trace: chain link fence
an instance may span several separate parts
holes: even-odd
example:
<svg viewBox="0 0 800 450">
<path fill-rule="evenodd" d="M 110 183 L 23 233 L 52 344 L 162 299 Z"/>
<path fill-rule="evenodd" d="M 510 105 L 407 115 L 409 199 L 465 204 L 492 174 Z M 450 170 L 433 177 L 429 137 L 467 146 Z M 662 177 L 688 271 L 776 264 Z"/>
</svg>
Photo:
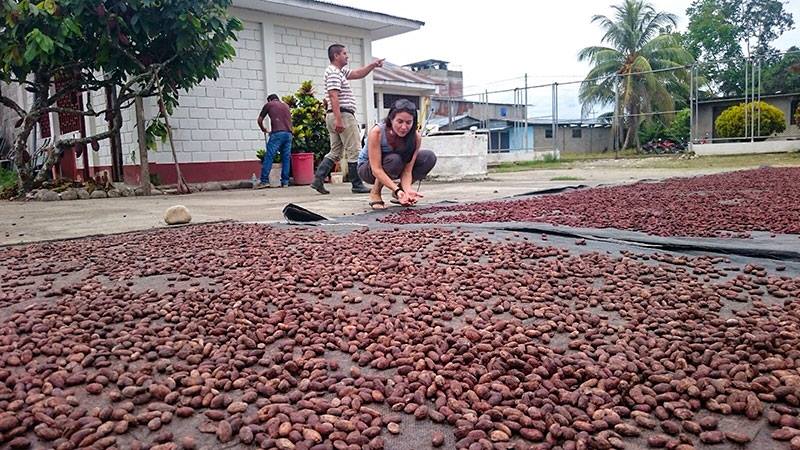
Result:
<svg viewBox="0 0 800 450">
<path fill-rule="evenodd" d="M 727 66 L 742 73 L 741 91 L 732 95 L 714 94 L 719 89 L 707 81 L 703 74 L 719 61 L 580 80 L 555 81 L 543 84 L 529 84 L 527 75 L 507 81 L 502 88 L 473 88 L 460 97 L 433 97 L 426 127 L 441 132 L 467 130 L 488 134 L 489 153 L 540 152 L 558 155 L 562 152 L 577 153 L 601 153 L 633 148 L 644 154 L 681 153 L 692 144 L 739 143 L 772 140 L 791 140 L 800 138 L 798 101 L 800 92 L 766 92 L 763 77 L 766 65 L 763 59 L 749 58 Z"/>
</svg>

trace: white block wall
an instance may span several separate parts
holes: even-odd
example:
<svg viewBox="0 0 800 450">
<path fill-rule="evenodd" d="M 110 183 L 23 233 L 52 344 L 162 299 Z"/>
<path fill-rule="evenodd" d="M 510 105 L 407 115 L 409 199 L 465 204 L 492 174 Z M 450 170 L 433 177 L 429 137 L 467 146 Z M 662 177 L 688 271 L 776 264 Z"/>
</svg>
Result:
<svg viewBox="0 0 800 450">
<path fill-rule="evenodd" d="M 236 57 L 220 66 L 218 79 L 205 81 L 195 88 L 179 96 L 179 106 L 171 117 L 174 141 L 180 162 L 197 162 L 255 160 L 256 150 L 264 146 L 263 135 L 258 128 L 256 119 L 265 100 L 262 34 L 260 24 L 243 20 L 243 30 L 238 33 L 238 40 L 233 43 L 236 50 Z M 170 144 L 159 142 L 157 151 L 149 153 L 149 161 L 161 163 L 172 163 Z M 145 102 L 146 117 L 152 117 L 158 112 L 154 98 Z M 123 134 L 123 145 L 137 147 L 135 132 L 128 140 Z"/>
<path fill-rule="evenodd" d="M 288 26 L 274 25 L 276 81 L 276 93 L 281 97 L 295 92 L 303 81 L 312 80 L 316 95 L 320 99 L 324 97 L 324 85 L 323 74 L 329 63 L 327 52 L 327 47 L 335 42 L 346 46 L 349 54 L 349 67 L 353 69 L 364 66 L 364 58 L 360 39 L 331 33 L 306 30 Z M 361 106 L 364 93 L 363 83 L 359 80 L 351 80 L 351 86 Z M 358 115 L 361 122 L 365 121 L 365 111 L 359 107 Z"/>
</svg>

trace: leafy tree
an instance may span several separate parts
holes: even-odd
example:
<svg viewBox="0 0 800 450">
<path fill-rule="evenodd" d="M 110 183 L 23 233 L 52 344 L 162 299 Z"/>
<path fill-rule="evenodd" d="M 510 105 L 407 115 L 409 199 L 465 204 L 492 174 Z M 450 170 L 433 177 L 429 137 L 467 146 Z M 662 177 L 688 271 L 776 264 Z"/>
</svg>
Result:
<svg viewBox="0 0 800 450">
<path fill-rule="evenodd" d="M 325 121 L 326 111 L 322 101 L 315 97 L 312 82 L 304 81 L 296 93 L 282 98 L 282 99 L 291 109 L 293 126 L 292 130 L 293 138 L 292 149 L 293 153 L 304 152 L 310 152 L 314 154 L 315 161 L 320 161 L 330 150 L 329 134 Z"/>
<path fill-rule="evenodd" d="M 779 108 L 764 102 L 750 102 L 732 106 L 723 111 L 715 121 L 715 129 L 718 135 L 723 138 L 729 138 L 746 137 L 750 135 L 751 122 L 758 124 L 755 133 L 758 137 L 765 137 L 785 131 L 786 125 L 785 115 Z"/>
<path fill-rule="evenodd" d="M 665 132 L 667 138 L 677 142 L 688 143 L 690 136 L 690 111 L 688 108 L 680 111 L 676 114 L 674 119 L 666 129 Z"/>
<path fill-rule="evenodd" d="M 673 119 L 665 125 L 662 120 L 647 120 L 643 122 L 640 129 L 639 136 L 641 142 L 647 142 L 660 139 L 667 139 L 676 142 L 685 143 L 689 141 L 690 135 L 690 110 L 687 108 L 681 110 L 675 114 Z"/>
<path fill-rule="evenodd" d="M 229 42 L 240 27 L 239 21 L 226 15 L 231 0 L 44 0 L 38 3 L 28 0 L 0 1 L 0 81 L 22 84 L 34 97 L 27 110 L 11 97 L 0 94 L 0 104 L 10 108 L 18 117 L 14 151 L 19 173 L 19 187 L 26 191 L 40 184 L 65 149 L 79 143 L 93 143 L 110 137 L 121 128 L 121 110 L 130 106 L 135 98 L 156 95 L 161 106 L 161 120 L 167 122 L 169 110 L 176 105 L 179 90 L 191 88 L 206 79 L 218 77 L 217 67 L 235 53 Z M 81 138 L 57 140 L 39 154 L 27 148 L 28 137 L 41 117 L 51 113 L 77 114 L 87 117 L 108 117 L 112 125 L 108 131 Z M 84 111 L 58 107 L 58 99 L 75 92 L 100 90 L 106 88 L 116 88 L 111 107 L 97 112 L 90 103 Z M 36 168 L 39 158 L 45 158 L 41 168 Z M 60 82 L 58 90 L 52 91 L 56 82 Z"/>
<path fill-rule="evenodd" d="M 796 124 L 800 124 L 800 105 L 798 105 L 794 112 L 794 123 Z"/>
<path fill-rule="evenodd" d="M 598 23 L 605 31 L 602 41 L 610 46 L 593 46 L 582 49 L 577 56 L 580 61 L 588 61 L 592 66 L 580 88 L 579 97 L 585 111 L 597 104 L 605 105 L 614 103 L 617 89 L 620 97 L 617 114 L 626 116 L 627 133 L 623 147 L 640 146 L 638 131 L 644 113 L 656 111 L 671 111 L 675 109 L 676 98 L 681 98 L 684 104 L 688 101 L 689 83 L 689 70 L 670 70 L 654 72 L 663 69 L 678 69 L 692 63 L 692 56 L 681 46 L 677 35 L 661 33 L 675 27 L 677 20 L 676 15 L 656 11 L 652 5 L 643 0 L 625 0 L 622 4 L 613 7 L 615 13 L 613 17 L 594 15 L 592 23 Z"/>
<path fill-rule="evenodd" d="M 701 64 L 701 73 L 709 80 L 712 91 L 724 95 L 735 95 L 743 93 L 745 58 L 752 56 L 763 58 L 766 63 L 771 63 L 777 52 L 771 45 L 778 37 L 794 25 L 792 14 L 784 9 L 784 3 L 780 0 L 694 0 L 687 10 L 689 21 L 687 31 L 683 36 L 684 43 Z"/>
<path fill-rule="evenodd" d="M 764 68 L 762 74 L 762 93 L 793 93 L 800 92 L 800 70 L 796 70 L 795 67 L 800 67 L 800 48 L 792 45 L 781 58 Z"/>
</svg>

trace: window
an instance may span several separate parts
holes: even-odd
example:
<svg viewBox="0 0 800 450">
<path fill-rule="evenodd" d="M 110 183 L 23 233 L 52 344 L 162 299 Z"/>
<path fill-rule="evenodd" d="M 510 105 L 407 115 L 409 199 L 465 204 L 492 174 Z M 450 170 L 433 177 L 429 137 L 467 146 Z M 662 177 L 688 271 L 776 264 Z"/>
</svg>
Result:
<svg viewBox="0 0 800 450">
<path fill-rule="evenodd" d="M 798 122 L 796 113 L 798 112 L 798 107 L 800 107 L 800 99 L 794 99 L 791 103 L 790 114 L 789 112 L 790 118 L 790 124 L 799 125 L 800 125 Z"/>
<path fill-rule="evenodd" d="M 508 131 L 490 131 L 489 150 L 508 150 L 510 147 L 510 135 Z"/>
<path fill-rule="evenodd" d="M 572 138 L 578 139 L 582 138 L 582 129 L 580 128 L 573 128 L 572 131 Z"/>
<path fill-rule="evenodd" d="M 553 138 L 553 133 L 552 128 L 546 128 L 545 131 L 545 138 Z"/>
</svg>

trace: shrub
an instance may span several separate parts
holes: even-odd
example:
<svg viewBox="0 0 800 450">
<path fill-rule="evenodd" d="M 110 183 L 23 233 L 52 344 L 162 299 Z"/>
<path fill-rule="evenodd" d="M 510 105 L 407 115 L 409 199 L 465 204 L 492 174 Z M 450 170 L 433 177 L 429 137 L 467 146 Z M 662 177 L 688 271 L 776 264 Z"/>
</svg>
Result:
<svg viewBox="0 0 800 450">
<path fill-rule="evenodd" d="M 764 102 L 752 102 L 746 104 L 742 103 L 728 108 L 722 112 L 715 122 L 715 128 L 717 135 L 723 138 L 728 138 L 745 137 L 745 113 L 747 113 L 747 121 L 750 122 L 754 113 L 756 116 L 754 122 L 756 125 L 756 132 L 759 136 L 764 137 L 785 131 L 786 126 L 785 115 L 781 110 L 776 107 Z M 747 122 L 748 136 L 750 133 L 749 128 L 751 125 Z"/>
<path fill-rule="evenodd" d="M 9 170 L 4 168 L 0 168 L 0 199 L 7 199 L 13 197 L 17 194 L 17 174 L 13 170 Z"/>
<path fill-rule="evenodd" d="M 690 135 L 690 109 L 683 109 L 677 113 L 674 119 L 666 129 L 665 131 L 667 138 L 680 143 L 684 143 L 688 142 Z"/>
<path fill-rule="evenodd" d="M 292 153 L 309 152 L 314 154 L 315 161 L 320 161 L 330 149 L 329 133 L 325 122 L 326 112 L 322 101 L 314 97 L 312 81 L 304 81 L 294 95 L 285 96 L 282 100 L 290 107 L 292 114 L 293 136 Z"/>
<path fill-rule="evenodd" d="M 262 148 L 261 148 L 256 151 L 256 156 L 259 161 L 263 164 L 263 160 L 266 155 L 266 149 Z M 281 163 L 281 157 L 280 152 L 276 152 L 276 153 L 273 159 L 273 164 L 277 164 Z"/>
</svg>

